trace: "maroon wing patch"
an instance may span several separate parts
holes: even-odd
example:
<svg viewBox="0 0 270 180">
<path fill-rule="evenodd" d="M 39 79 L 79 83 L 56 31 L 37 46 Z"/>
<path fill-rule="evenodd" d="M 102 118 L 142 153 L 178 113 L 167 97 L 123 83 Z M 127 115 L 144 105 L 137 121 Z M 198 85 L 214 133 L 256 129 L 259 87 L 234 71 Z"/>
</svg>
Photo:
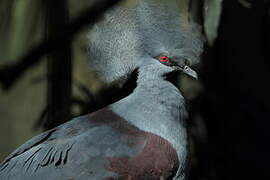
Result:
<svg viewBox="0 0 270 180">
<path fill-rule="evenodd" d="M 94 122 L 100 124 L 107 124 L 127 138 L 129 147 L 138 149 L 138 152 L 134 156 L 130 157 L 117 157 L 108 159 L 109 163 L 108 163 L 106 168 L 110 171 L 117 173 L 120 177 L 121 180 L 165 180 L 169 179 L 175 175 L 179 166 L 179 162 L 176 151 L 168 141 L 161 137 L 157 135 L 143 131 L 132 125 L 122 118 L 107 108 L 105 108 L 89 115 L 89 119 Z M 115 178 L 108 178 L 108 180 L 112 180 Z M 141 147 L 143 148 L 136 148 Z"/>
</svg>

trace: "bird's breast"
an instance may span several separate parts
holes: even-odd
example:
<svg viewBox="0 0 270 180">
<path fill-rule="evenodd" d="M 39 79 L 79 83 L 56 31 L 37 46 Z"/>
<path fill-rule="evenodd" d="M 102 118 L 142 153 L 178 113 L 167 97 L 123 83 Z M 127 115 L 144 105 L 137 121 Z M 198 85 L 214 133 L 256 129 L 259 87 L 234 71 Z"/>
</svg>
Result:
<svg viewBox="0 0 270 180">
<path fill-rule="evenodd" d="M 110 158 L 109 163 L 107 167 L 110 171 L 117 173 L 121 178 L 129 180 L 135 180 L 141 179 L 156 180 L 169 179 L 175 175 L 178 168 L 178 159 L 177 154 L 175 150 L 169 142 L 162 138 L 156 135 L 149 133 L 145 133 L 146 137 L 145 141 L 146 143 L 142 149 L 142 150 L 132 157 L 122 157 Z"/>
<path fill-rule="evenodd" d="M 125 156 L 109 157 L 107 158 L 106 169 L 117 174 L 120 179 L 135 180 L 145 179 L 152 180 L 169 179 L 175 175 L 177 171 L 179 166 L 179 162 L 176 150 L 174 148 L 170 142 L 160 136 L 156 135 L 156 134 L 144 131 L 129 123 L 127 121 L 108 109 L 105 108 L 91 115 L 89 119 L 103 125 L 108 125 L 115 131 L 121 134 L 122 138 L 133 152 L 131 156 Z"/>
</svg>

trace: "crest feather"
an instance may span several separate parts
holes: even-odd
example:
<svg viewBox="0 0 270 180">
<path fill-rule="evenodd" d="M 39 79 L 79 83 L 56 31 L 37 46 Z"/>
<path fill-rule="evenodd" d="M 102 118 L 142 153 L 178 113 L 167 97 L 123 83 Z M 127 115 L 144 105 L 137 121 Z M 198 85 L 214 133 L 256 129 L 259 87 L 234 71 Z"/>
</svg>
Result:
<svg viewBox="0 0 270 180">
<path fill-rule="evenodd" d="M 198 63 L 200 54 L 201 54 L 203 45 L 203 39 L 200 33 L 200 28 L 196 25 L 192 23 L 188 23 L 186 19 L 181 16 L 179 4 L 178 0 L 134 0 L 132 5 L 128 0 L 126 5 L 121 5 L 110 10 L 104 15 L 104 19 L 100 22 L 96 24 L 94 28 L 90 31 L 88 36 L 89 40 L 89 44 L 88 48 L 91 59 L 89 59 L 90 65 L 91 68 L 99 73 L 102 79 L 107 82 L 111 82 L 126 78 L 132 71 L 140 65 L 145 57 L 150 55 L 150 56 L 154 57 L 159 53 L 163 51 L 168 52 L 184 52 L 183 56 L 189 57 L 191 64 Z"/>
</svg>

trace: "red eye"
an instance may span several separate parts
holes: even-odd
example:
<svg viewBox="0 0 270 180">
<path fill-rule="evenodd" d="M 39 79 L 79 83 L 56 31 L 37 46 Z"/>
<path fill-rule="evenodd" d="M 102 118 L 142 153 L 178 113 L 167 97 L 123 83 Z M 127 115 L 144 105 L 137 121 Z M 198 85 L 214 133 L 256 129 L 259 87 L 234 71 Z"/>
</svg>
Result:
<svg viewBox="0 0 270 180">
<path fill-rule="evenodd" d="M 162 62 L 168 62 L 170 60 L 168 56 L 162 56 L 158 59 Z"/>
</svg>

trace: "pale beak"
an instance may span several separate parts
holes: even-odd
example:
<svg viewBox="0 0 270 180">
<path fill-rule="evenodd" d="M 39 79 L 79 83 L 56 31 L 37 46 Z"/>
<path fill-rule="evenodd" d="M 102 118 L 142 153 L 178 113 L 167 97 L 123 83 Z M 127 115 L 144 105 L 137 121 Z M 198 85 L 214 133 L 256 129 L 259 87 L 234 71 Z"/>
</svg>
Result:
<svg viewBox="0 0 270 180">
<path fill-rule="evenodd" d="M 188 75 L 196 79 L 198 79 L 198 77 L 197 72 L 190 68 L 189 66 L 185 65 L 183 69 L 183 72 Z"/>
<path fill-rule="evenodd" d="M 186 64 L 183 68 L 179 67 L 174 67 L 178 70 L 180 70 L 186 74 L 196 79 L 198 79 L 198 75 L 197 75 L 196 71 L 195 71 L 188 66 Z"/>
</svg>

